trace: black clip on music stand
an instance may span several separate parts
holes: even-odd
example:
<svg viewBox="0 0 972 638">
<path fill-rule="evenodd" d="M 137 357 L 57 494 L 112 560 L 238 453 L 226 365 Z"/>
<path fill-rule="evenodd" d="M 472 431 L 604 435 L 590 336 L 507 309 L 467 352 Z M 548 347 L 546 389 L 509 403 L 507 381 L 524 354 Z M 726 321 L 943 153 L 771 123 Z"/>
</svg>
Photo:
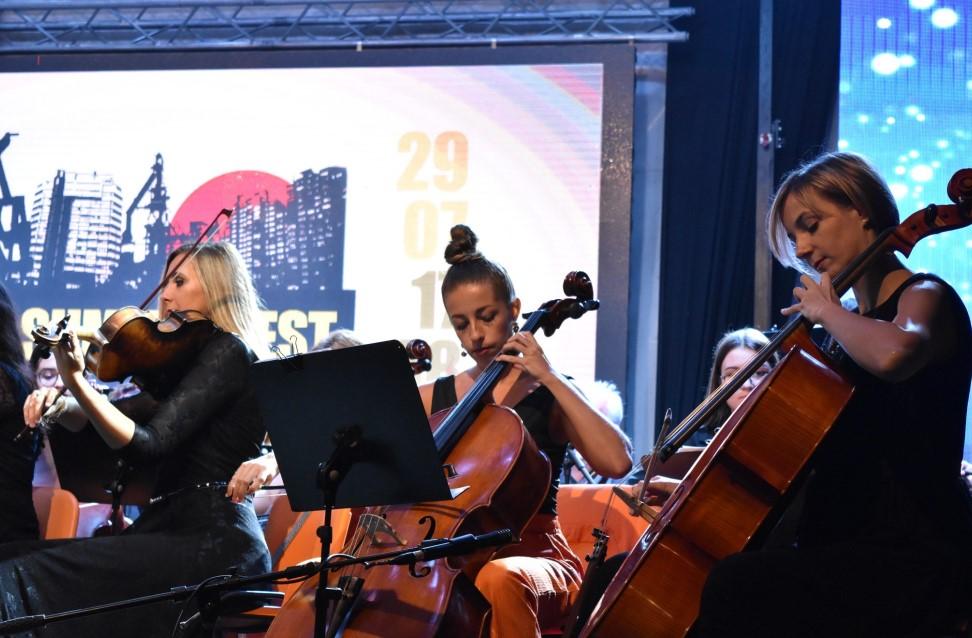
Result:
<svg viewBox="0 0 972 638">
<path fill-rule="evenodd" d="M 323 546 L 315 608 L 315 638 L 322 638 L 327 630 L 326 604 L 341 597 L 341 589 L 325 587 L 332 538 L 331 511 L 334 507 L 361 507 L 447 500 L 452 497 L 403 345 L 395 340 L 337 350 L 311 353 L 255 363 L 251 368 L 252 381 L 293 511 L 324 510 L 324 525 L 317 530 Z"/>
</svg>

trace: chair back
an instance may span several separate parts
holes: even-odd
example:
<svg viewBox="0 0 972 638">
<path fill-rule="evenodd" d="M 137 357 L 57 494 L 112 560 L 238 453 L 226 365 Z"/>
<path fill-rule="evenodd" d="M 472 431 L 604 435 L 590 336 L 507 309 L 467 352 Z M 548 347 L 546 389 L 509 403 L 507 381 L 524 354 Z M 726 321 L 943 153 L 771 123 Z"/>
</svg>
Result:
<svg viewBox="0 0 972 638">
<path fill-rule="evenodd" d="M 34 487 L 32 493 L 35 510 L 37 514 L 41 536 L 44 540 L 74 538 L 77 533 L 79 518 L 79 504 L 74 494 L 64 489 L 52 487 Z"/>
<path fill-rule="evenodd" d="M 282 495 L 276 499 L 271 507 L 264 533 L 271 554 L 273 570 L 283 569 L 308 560 L 320 560 L 321 544 L 317 534 L 318 527 L 323 524 L 323 511 L 317 511 L 297 513 L 292 510 L 286 496 Z M 331 553 L 339 551 L 344 545 L 351 518 L 351 509 L 335 509 L 332 513 L 332 538 Z M 285 593 L 285 602 L 299 588 L 300 582 L 287 585 L 278 585 L 277 589 Z"/>
<path fill-rule="evenodd" d="M 631 515 L 629 508 L 617 497 L 612 498 L 612 485 L 570 484 L 560 486 L 557 497 L 558 517 L 566 538 L 573 551 L 582 559 L 592 551 L 595 540 L 591 531 L 597 526 L 609 535 L 607 556 L 630 550 L 638 541 L 648 525 L 648 521 L 638 516 Z M 601 521 L 607 506 L 607 515 L 602 527 Z"/>
</svg>

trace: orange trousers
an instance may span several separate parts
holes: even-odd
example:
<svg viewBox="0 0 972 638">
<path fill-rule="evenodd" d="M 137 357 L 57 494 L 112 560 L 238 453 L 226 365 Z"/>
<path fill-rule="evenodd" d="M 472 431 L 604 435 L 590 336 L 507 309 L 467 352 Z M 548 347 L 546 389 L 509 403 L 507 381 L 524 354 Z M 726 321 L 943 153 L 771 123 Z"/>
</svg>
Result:
<svg viewBox="0 0 972 638">
<path fill-rule="evenodd" d="M 580 588 L 582 569 L 580 559 L 571 551 L 555 515 L 540 514 L 534 517 L 521 535 L 521 542 L 504 548 L 477 575 L 475 584 L 492 606 L 490 638 L 540 638 L 541 631 L 559 627 L 570 608 L 570 594 Z"/>
</svg>

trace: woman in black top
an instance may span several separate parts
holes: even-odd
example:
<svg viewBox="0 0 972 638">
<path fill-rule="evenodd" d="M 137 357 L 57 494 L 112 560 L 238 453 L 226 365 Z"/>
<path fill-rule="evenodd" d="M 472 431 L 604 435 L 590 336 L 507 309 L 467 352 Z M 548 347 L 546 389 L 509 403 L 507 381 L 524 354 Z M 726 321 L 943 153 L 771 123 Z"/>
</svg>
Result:
<svg viewBox="0 0 972 638">
<path fill-rule="evenodd" d="M 521 303 L 505 270 L 476 251 L 477 238 L 467 226 L 455 226 L 445 254 L 450 266 L 442 285 L 443 302 L 459 340 L 475 365 L 466 371 L 419 388 L 428 415 L 451 406 L 470 389 L 481 372 L 495 359 L 512 364 L 493 388 L 491 401 L 514 408 L 541 450 L 546 453 L 552 465 L 552 481 L 544 503 L 521 537 L 523 542 L 503 549 L 480 571 L 475 583 L 492 605 L 491 634 L 494 638 L 539 638 L 541 628 L 555 626 L 566 611 L 569 592 L 579 588 L 581 565 L 565 541 L 556 518 L 556 494 L 567 442 L 572 443 L 599 475 L 621 477 L 631 468 L 625 436 L 592 407 L 565 377 L 552 368 L 532 333 L 515 331 Z"/>
<path fill-rule="evenodd" d="M 154 462 L 160 468 L 155 500 L 121 536 L 42 544 L 27 553 L 15 546 L 0 547 L 0 611 L 4 618 L 57 612 L 165 591 L 174 586 L 196 584 L 206 578 L 234 571 L 241 574 L 268 572 L 270 565 L 267 549 L 250 503 L 235 504 L 225 496 L 225 483 L 242 461 L 257 456 L 265 433 L 249 378 L 249 367 L 255 356 L 248 344 L 259 346 L 256 296 L 241 257 L 229 243 L 209 243 L 177 269 L 159 296 L 160 317 L 173 310 L 197 312 L 210 318 L 222 329 L 208 342 L 173 389 L 149 382 L 124 413 L 90 386 L 84 377 L 78 339 L 52 349 L 61 375 L 73 398 L 60 398 L 52 408 L 62 426 L 79 430 L 88 421 L 106 443 L 134 463 Z M 177 604 L 161 603 L 50 625 L 40 634 L 44 636 L 170 636 L 179 611 Z M 55 393 L 50 389 L 34 392 L 24 405 L 25 421 L 35 425 Z M 167 271 L 173 267 L 176 252 L 169 257 Z"/>
<path fill-rule="evenodd" d="M 806 273 L 785 316 L 798 312 L 829 332 L 833 352 L 853 379 L 856 391 L 815 458 L 794 548 L 755 551 L 732 556 L 718 564 L 708 577 L 694 636 L 934 636 L 948 628 L 954 611 L 969 604 L 963 576 L 968 568 L 972 530 L 968 497 L 959 477 L 972 361 L 972 331 L 964 304 L 954 290 L 937 276 L 911 273 L 892 252 L 879 257 L 853 285 L 857 311 L 843 308 L 830 282 L 885 229 L 898 224 L 898 210 L 885 183 L 865 160 L 847 153 L 826 154 L 787 177 L 778 191 L 767 224 L 773 252 L 784 263 L 819 275 L 819 279 Z"/>
<path fill-rule="evenodd" d="M 32 483 L 35 461 L 39 451 L 39 443 L 37 435 L 17 437 L 24 427 L 22 404 L 32 388 L 31 377 L 25 360 L 22 342 L 17 325 L 17 316 L 10 298 L 4 287 L 0 284 L 0 502 L 3 508 L 0 517 L 0 543 L 11 541 L 37 539 L 39 535 L 38 523 L 32 500 Z"/>
</svg>

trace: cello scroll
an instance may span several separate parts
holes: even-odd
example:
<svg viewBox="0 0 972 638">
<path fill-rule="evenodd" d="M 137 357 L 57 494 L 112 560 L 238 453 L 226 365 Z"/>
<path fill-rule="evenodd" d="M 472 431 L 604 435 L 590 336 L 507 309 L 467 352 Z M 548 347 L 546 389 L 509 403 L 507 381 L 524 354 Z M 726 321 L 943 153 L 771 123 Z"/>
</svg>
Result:
<svg viewBox="0 0 972 638">
<path fill-rule="evenodd" d="M 594 299 L 593 286 L 589 276 L 584 271 L 572 271 L 566 275 L 563 284 L 563 290 L 567 298 L 551 300 L 541 306 L 542 314 L 536 326 L 543 330 L 544 334 L 549 337 L 560 327 L 567 318 L 574 319 L 579 318 L 589 311 L 597 310 L 600 304 L 598 300 Z M 529 321 L 535 313 L 524 313 L 523 317 Z M 535 332 L 535 328 L 525 328 Z"/>
<path fill-rule="evenodd" d="M 414 375 L 431 370 L 432 351 L 428 343 L 421 339 L 413 339 L 408 342 L 405 347 L 407 353 L 410 359 L 410 363 Z"/>
</svg>

